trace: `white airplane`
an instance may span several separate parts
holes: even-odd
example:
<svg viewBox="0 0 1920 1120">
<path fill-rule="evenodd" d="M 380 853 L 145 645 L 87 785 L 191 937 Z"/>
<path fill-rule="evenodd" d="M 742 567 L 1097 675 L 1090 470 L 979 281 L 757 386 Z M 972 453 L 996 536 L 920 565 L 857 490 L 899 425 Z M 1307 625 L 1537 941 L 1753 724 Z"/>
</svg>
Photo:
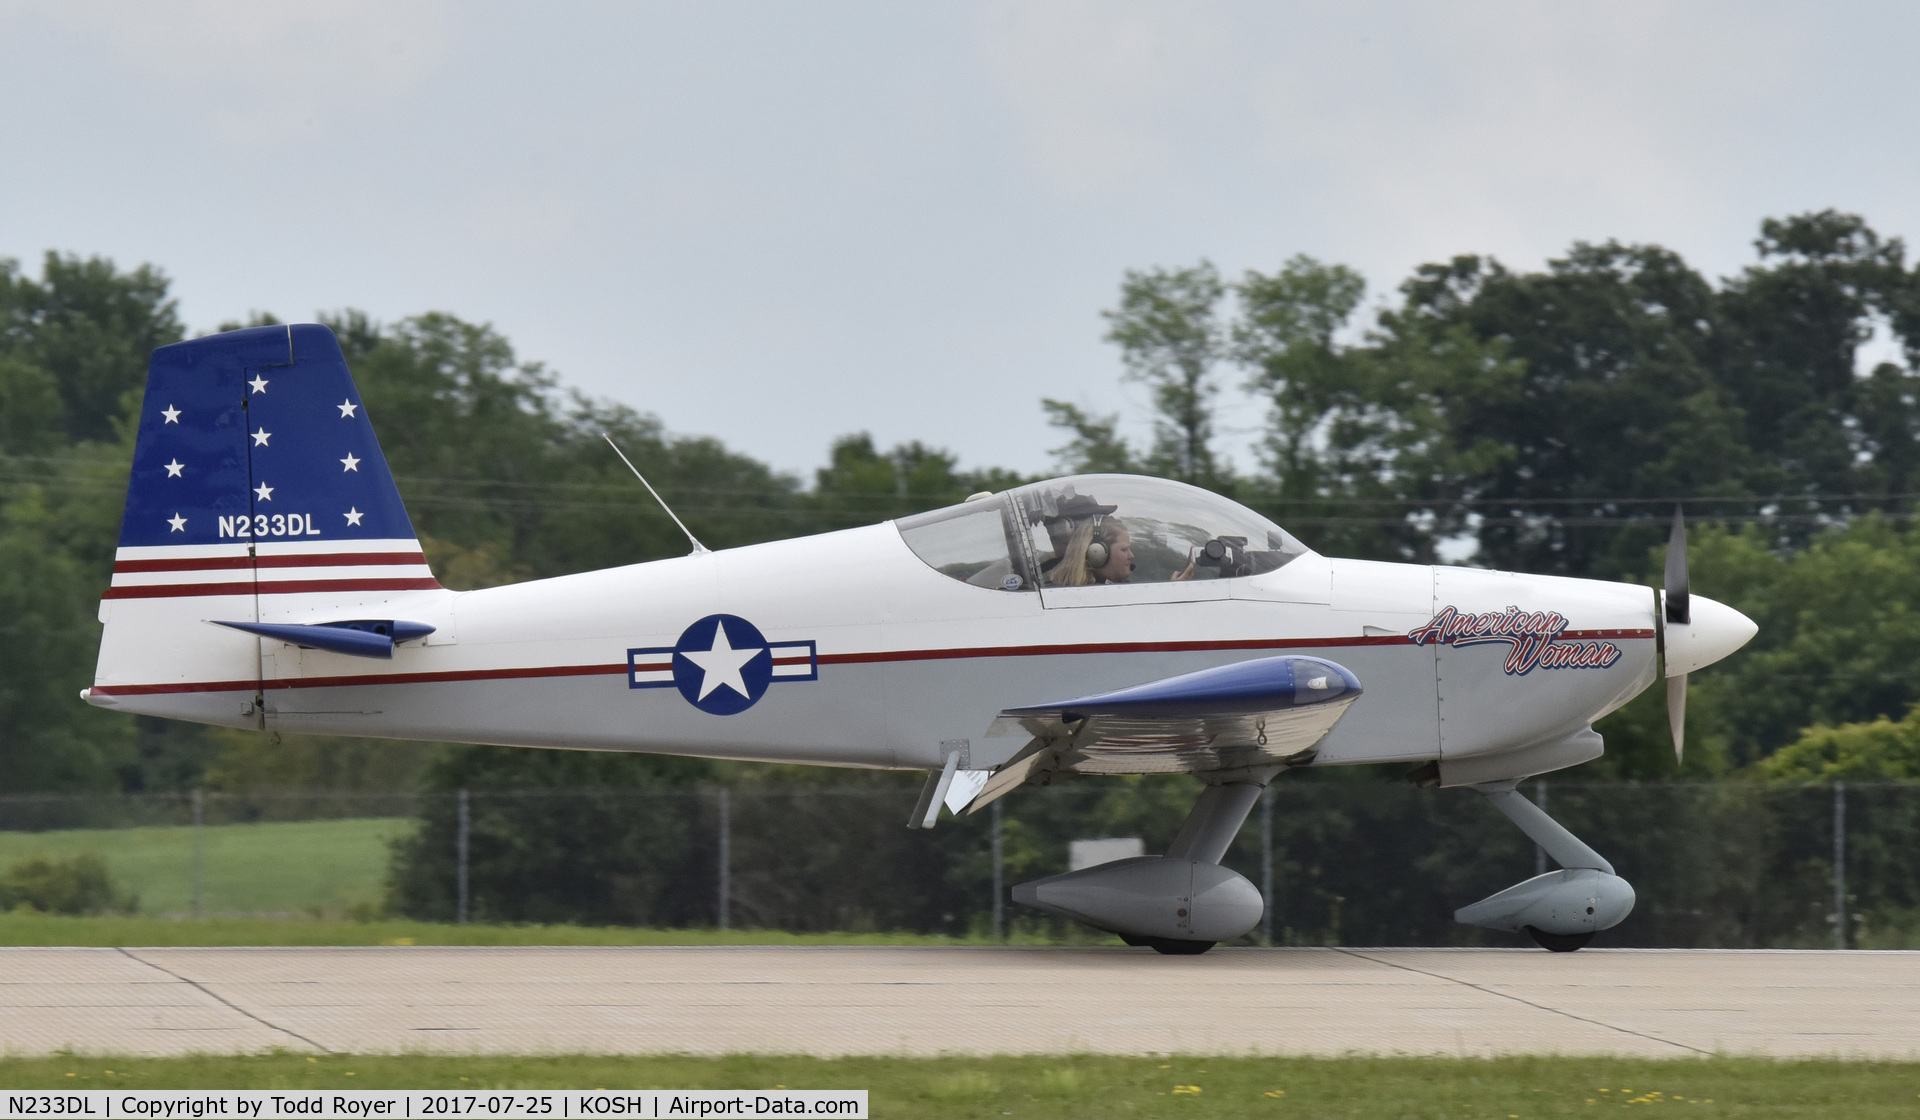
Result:
<svg viewBox="0 0 1920 1120">
<path fill-rule="evenodd" d="M 1219 863 L 1264 786 L 1288 768 L 1404 762 L 1422 784 L 1478 789 L 1562 866 L 1455 912 L 1458 921 L 1529 934 L 1547 949 L 1571 950 L 1628 915 L 1634 893 L 1605 860 L 1514 790 L 1516 781 L 1598 758 L 1603 742 L 1590 725 L 1665 675 L 1676 751 L 1681 745 L 1685 675 L 1736 651 L 1756 630 L 1739 611 L 1687 592 L 1684 534 L 1676 517 L 1664 595 L 1643 586 L 1452 567 L 1328 559 L 1243 505 L 1180 483 L 1123 474 L 1056 478 L 879 525 L 676 558 L 468 592 L 444 590 L 430 572 L 335 338 L 323 325 L 239 329 L 166 347 L 153 354 L 94 683 L 82 698 L 105 709 L 239 728 L 928 771 L 913 828 L 1062 774 L 1192 773 L 1204 787 L 1170 849 L 1015 886 L 1013 899 L 1169 953 L 1193 953 L 1248 933 L 1263 914 L 1259 891 Z"/>
</svg>

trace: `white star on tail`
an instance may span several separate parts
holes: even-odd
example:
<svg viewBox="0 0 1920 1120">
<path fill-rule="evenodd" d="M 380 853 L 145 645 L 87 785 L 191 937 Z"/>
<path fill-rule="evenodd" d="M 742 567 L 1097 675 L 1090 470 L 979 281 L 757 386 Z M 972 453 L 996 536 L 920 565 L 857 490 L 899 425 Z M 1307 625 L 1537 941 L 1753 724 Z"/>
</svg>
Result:
<svg viewBox="0 0 1920 1120">
<path fill-rule="evenodd" d="M 336 407 L 341 411 L 341 418 L 350 418 L 354 417 L 358 406 L 349 400 Z"/>
<path fill-rule="evenodd" d="M 743 698 L 751 697 L 740 670 L 747 663 L 764 652 L 764 647 L 737 650 L 730 646 L 723 624 L 717 623 L 711 648 L 707 651 L 682 651 L 683 655 L 704 671 L 703 683 L 696 699 L 701 701 L 720 686 L 730 687 Z"/>
<path fill-rule="evenodd" d="M 364 514 L 355 508 L 352 508 L 343 515 L 350 526 L 360 526 Z"/>
<path fill-rule="evenodd" d="M 263 427 L 252 434 L 256 446 L 267 446 L 272 433 L 268 432 Z"/>
<path fill-rule="evenodd" d="M 254 492 L 259 500 L 264 501 L 270 501 L 273 488 L 263 482 L 259 487 L 255 488 Z"/>
<path fill-rule="evenodd" d="M 172 532 L 183 532 L 187 522 L 187 520 L 176 512 L 174 516 L 168 520 Z"/>
<path fill-rule="evenodd" d="M 177 458 L 172 461 L 163 465 L 168 472 L 168 477 L 182 477 L 182 471 L 184 464 L 180 463 Z"/>
<path fill-rule="evenodd" d="M 251 386 L 253 393 L 264 394 L 267 386 L 269 382 L 258 374 L 256 374 L 256 378 L 247 383 Z"/>
<path fill-rule="evenodd" d="M 177 423 L 178 419 L 181 414 L 179 409 L 174 408 L 171 404 L 161 413 L 164 418 L 163 423 L 170 424 Z"/>
<path fill-rule="evenodd" d="M 344 466 L 344 471 L 352 471 L 357 473 L 357 467 L 360 460 L 350 454 L 341 460 Z"/>
</svg>

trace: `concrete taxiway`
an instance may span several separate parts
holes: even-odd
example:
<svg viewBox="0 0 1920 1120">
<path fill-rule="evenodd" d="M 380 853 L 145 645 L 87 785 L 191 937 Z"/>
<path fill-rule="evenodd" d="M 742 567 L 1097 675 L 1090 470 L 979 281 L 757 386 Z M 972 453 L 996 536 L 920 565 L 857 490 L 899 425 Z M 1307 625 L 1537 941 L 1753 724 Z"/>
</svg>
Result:
<svg viewBox="0 0 1920 1120">
<path fill-rule="evenodd" d="M 0 1052 L 21 1055 L 56 1051 L 148 1055 L 287 1049 L 306 1052 L 939 1054 L 1050 1053 L 1346 1054 L 1607 1054 L 1667 1057 L 1720 1053 L 1790 1056 L 1920 1057 L 1920 952 L 1592 950 L 1563 955 L 1531 950 L 1339 949 L 1224 949 L 1185 959 L 1117 948 L 781 947 L 370 947 L 356 948 L 0 948 Z"/>
</svg>

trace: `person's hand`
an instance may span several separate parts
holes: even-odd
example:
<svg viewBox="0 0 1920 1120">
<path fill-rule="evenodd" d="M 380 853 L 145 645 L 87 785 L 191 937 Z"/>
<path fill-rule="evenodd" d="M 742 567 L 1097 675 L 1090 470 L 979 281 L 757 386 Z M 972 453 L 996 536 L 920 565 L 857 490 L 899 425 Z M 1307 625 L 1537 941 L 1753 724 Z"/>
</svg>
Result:
<svg viewBox="0 0 1920 1120">
<path fill-rule="evenodd" d="M 1175 574 L 1171 577 L 1173 581 L 1187 581 L 1193 578 L 1195 571 L 1195 563 L 1191 559 L 1185 569 Z"/>
</svg>

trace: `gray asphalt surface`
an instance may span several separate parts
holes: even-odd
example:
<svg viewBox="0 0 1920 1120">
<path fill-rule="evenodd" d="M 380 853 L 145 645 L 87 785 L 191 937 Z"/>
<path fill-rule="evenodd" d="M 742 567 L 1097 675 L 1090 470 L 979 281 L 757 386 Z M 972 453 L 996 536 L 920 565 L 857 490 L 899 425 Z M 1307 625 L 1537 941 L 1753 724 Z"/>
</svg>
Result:
<svg viewBox="0 0 1920 1120">
<path fill-rule="evenodd" d="M 0 948 L 0 1052 L 164 1055 L 282 1048 L 307 1052 L 940 1054 L 945 1053 L 1576 1054 L 1920 1057 L 1920 952 L 1624 950 L 1226 949 L 1187 959 L 1117 948 L 861 947 L 736 947 Z"/>
</svg>

